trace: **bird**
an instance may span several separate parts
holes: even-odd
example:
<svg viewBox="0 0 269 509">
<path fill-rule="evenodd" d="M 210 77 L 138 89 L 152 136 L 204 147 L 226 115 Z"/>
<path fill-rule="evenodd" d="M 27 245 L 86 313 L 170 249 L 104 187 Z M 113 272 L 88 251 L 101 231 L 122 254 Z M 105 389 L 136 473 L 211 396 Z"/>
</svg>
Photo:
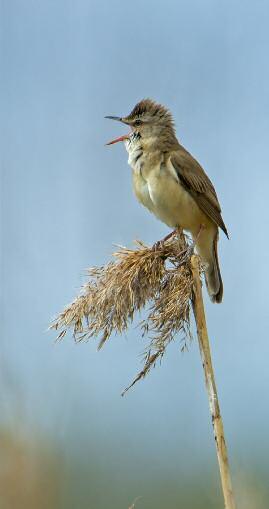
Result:
<svg viewBox="0 0 269 509">
<path fill-rule="evenodd" d="M 199 163 L 180 143 L 177 139 L 173 117 L 169 109 L 151 99 L 143 99 L 135 105 L 130 114 L 124 117 L 106 116 L 106 118 L 118 121 L 129 126 L 130 132 L 107 143 L 108 146 L 118 142 L 124 142 L 128 155 L 128 162 L 132 169 L 133 188 L 138 201 L 164 223 L 173 230 L 166 238 L 170 237 L 179 228 L 189 233 L 205 269 L 205 280 L 209 296 L 212 302 L 221 303 L 223 298 L 223 285 L 218 256 L 219 227 L 229 239 L 226 227 L 222 218 L 221 209 L 215 189 L 211 181 Z"/>
</svg>

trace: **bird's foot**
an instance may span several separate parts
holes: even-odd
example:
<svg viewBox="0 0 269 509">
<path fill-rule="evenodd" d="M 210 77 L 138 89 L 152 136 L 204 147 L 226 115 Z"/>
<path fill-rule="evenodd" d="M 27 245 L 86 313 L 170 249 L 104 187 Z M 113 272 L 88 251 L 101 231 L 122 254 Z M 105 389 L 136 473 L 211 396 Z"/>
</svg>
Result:
<svg viewBox="0 0 269 509">
<path fill-rule="evenodd" d="M 179 232 L 175 229 L 167 235 L 162 239 L 154 243 L 152 247 L 152 250 L 157 251 L 163 248 L 165 242 L 174 236 Z"/>
<path fill-rule="evenodd" d="M 182 257 L 181 263 L 184 263 L 186 261 L 193 255 L 195 247 L 195 243 L 191 243 L 188 247 L 179 253 L 179 256 Z"/>
</svg>

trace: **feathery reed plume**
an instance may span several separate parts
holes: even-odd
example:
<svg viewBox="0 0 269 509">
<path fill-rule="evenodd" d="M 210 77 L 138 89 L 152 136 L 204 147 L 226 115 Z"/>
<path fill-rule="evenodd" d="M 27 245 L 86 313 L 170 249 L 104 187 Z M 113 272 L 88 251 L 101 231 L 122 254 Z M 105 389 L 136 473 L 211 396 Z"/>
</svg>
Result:
<svg viewBox="0 0 269 509">
<path fill-rule="evenodd" d="M 89 280 L 82 288 L 81 294 L 59 314 L 51 327 L 61 331 L 57 339 L 63 338 L 68 328 L 72 330 L 75 341 L 82 341 L 96 336 L 100 336 L 99 350 L 114 332 L 120 334 L 127 330 L 129 324 L 133 321 L 135 313 L 148 306 L 146 318 L 140 323 L 142 335 L 151 337 L 144 354 L 144 366 L 130 386 L 125 390 L 123 394 L 139 380 L 145 377 L 152 367 L 156 365 L 157 360 L 161 360 L 169 343 L 174 339 L 175 334 L 180 333 L 182 338 L 185 342 L 191 337 L 189 324 L 190 316 L 190 305 L 192 292 L 193 280 L 190 264 L 191 249 L 188 244 L 188 239 L 181 231 L 172 240 L 157 244 L 155 248 L 148 247 L 140 241 L 136 242 L 137 248 L 133 250 L 122 247 L 113 254 L 114 260 L 104 266 L 88 269 Z"/>
<path fill-rule="evenodd" d="M 220 411 L 208 336 L 201 287 L 201 270 L 200 261 L 197 255 L 192 256 L 192 250 L 187 237 L 179 230 L 177 236 L 167 242 L 158 243 L 151 249 L 138 240 L 136 251 L 121 247 L 114 255 L 114 260 L 107 265 L 89 270 L 90 281 L 83 286 L 81 295 L 58 316 L 51 327 L 57 330 L 61 329 L 58 339 L 65 335 L 68 328 L 73 329 L 74 340 L 79 341 L 95 336 L 100 336 L 99 349 L 103 346 L 113 332 L 120 333 L 124 332 L 132 321 L 136 312 L 148 306 L 146 318 L 140 323 L 142 335 L 147 335 L 151 338 L 144 354 L 144 365 L 131 384 L 123 391 L 122 396 L 138 381 L 146 376 L 157 361 L 162 359 L 167 346 L 174 338 L 178 332 L 186 340 L 191 337 L 190 330 L 190 309 L 192 305 L 197 328 L 197 333 L 208 395 L 216 446 L 225 505 L 225 509 L 236 509 L 233 493 L 222 419 Z"/>
</svg>

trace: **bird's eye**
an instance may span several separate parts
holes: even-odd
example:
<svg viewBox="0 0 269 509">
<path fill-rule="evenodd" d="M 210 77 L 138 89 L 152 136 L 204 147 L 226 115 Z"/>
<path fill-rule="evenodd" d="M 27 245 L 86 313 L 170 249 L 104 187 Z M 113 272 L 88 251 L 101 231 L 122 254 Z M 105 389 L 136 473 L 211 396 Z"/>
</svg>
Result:
<svg viewBox="0 0 269 509">
<path fill-rule="evenodd" d="M 138 119 L 134 122 L 134 126 L 137 127 L 141 125 L 142 123 L 143 122 L 139 119 Z"/>
</svg>

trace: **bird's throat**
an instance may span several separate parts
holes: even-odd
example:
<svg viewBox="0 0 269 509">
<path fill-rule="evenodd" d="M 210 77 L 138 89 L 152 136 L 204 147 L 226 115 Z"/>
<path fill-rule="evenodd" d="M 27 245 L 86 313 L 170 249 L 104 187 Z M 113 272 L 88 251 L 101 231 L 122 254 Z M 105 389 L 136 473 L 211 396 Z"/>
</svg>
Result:
<svg viewBox="0 0 269 509">
<path fill-rule="evenodd" d="M 129 139 L 130 140 L 125 140 L 125 146 L 129 156 L 128 160 L 128 164 L 135 170 L 141 171 L 140 170 L 141 162 L 143 158 L 144 153 L 143 148 L 141 137 L 132 135 Z"/>
</svg>

